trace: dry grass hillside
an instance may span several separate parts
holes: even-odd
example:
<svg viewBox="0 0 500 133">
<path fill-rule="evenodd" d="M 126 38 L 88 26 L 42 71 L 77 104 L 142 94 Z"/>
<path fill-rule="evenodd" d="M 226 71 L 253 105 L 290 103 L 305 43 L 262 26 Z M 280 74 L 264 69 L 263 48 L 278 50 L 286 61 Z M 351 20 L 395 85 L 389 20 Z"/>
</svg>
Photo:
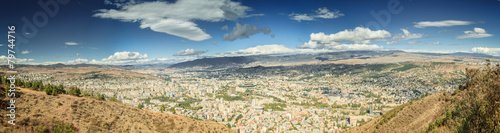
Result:
<svg viewBox="0 0 500 133">
<path fill-rule="evenodd" d="M 382 116 L 373 119 L 365 123 L 360 126 L 353 129 L 349 130 L 349 132 L 378 132 L 382 133 L 389 132 L 415 132 L 427 130 L 429 124 L 433 122 L 436 117 L 439 116 L 445 112 L 445 106 L 450 103 L 445 100 L 445 93 L 441 92 L 404 104 L 399 106 L 388 112 Z"/>
<path fill-rule="evenodd" d="M 489 63 L 486 67 L 475 69 L 467 69 L 466 74 L 467 82 L 459 87 L 452 93 L 448 93 L 440 92 L 399 106 L 378 118 L 375 118 L 363 124 L 348 131 L 349 132 L 491 132 L 500 133 L 500 64 L 492 67 Z"/>
<path fill-rule="evenodd" d="M 0 131 L 7 132 L 48 132 L 69 131 L 70 127 L 78 132 L 122 132 L 126 133 L 131 132 L 137 133 L 162 132 L 213 132 L 234 132 L 222 125 L 215 122 L 203 121 L 199 121 L 181 116 L 163 113 L 152 112 L 148 110 L 142 110 L 128 106 L 118 102 L 105 101 L 84 97 L 79 97 L 61 94 L 56 96 L 48 95 L 44 92 L 23 88 L 16 89 L 16 124 L 14 127 L 6 122 L 11 118 L 6 117 L 8 110 L 4 109 L 0 110 Z M 10 99 L 5 96 L 5 91 L 1 91 L 0 101 L 7 104 Z"/>
</svg>

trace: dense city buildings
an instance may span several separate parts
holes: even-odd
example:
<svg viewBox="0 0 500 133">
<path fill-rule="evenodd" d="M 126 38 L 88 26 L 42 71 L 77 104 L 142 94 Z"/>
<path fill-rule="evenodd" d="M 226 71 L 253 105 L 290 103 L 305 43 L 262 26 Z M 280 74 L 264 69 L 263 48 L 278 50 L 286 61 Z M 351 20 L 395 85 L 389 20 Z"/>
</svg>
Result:
<svg viewBox="0 0 500 133">
<path fill-rule="evenodd" d="M 107 99 L 114 98 L 123 103 L 135 107 L 140 105 L 145 109 L 160 112 L 176 114 L 196 119 L 222 123 L 234 130 L 245 132 L 283 132 L 288 131 L 311 132 L 339 132 L 358 125 L 382 114 L 399 105 L 418 98 L 424 95 L 440 91 L 450 92 L 457 88 L 457 84 L 463 82 L 464 71 L 457 69 L 453 69 L 440 73 L 436 73 L 434 68 L 448 65 L 453 67 L 454 63 L 399 63 L 397 64 L 340 65 L 331 64 L 327 65 L 311 65 L 290 68 L 284 67 L 255 67 L 232 71 L 225 70 L 217 71 L 173 71 L 168 73 L 161 71 L 149 71 L 146 76 L 131 76 L 119 73 L 111 75 L 96 71 L 78 74 L 75 78 L 59 78 L 53 74 L 35 73 L 24 73 L 19 75 L 22 80 L 29 81 L 41 80 L 45 84 L 62 84 L 66 87 L 77 86 L 90 95 L 103 94 Z M 248 69 L 256 69 L 252 72 L 247 72 Z M 305 74 L 304 70 L 311 71 Z"/>
</svg>

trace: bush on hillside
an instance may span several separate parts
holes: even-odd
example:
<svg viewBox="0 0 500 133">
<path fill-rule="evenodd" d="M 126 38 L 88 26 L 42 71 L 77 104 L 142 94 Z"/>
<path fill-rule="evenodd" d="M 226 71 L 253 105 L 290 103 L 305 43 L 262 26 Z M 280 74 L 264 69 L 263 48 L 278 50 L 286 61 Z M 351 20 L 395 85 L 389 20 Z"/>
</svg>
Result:
<svg viewBox="0 0 500 133">
<path fill-rule="evenodd" d="M 491 67 L 489 59 L 488 64 L 486 68 L 480 69 L 466 69 L 467 82 L 463 85 L 459 85 L 459 91 L 455 92 L 456 94 L 452 101 L 452 106 L 441 116 L 433 123 L 429 127 L 427 131 L 431 131 L 438 127 L 443 126 L 447 127 L 448 129 L 457 130 L 454 132 L 500 132 L 500 68 L 498 64 L 494 67 Z"/>
</svg>

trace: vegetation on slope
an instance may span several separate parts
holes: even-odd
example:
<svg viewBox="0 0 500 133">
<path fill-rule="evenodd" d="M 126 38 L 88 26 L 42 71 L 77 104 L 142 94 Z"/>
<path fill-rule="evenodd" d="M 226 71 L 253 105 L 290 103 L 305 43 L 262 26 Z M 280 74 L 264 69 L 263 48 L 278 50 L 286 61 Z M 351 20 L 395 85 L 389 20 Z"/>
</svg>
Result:
<svg viewBox="0 0 500 133">
<path fill-rule="evenodd" d="M 450 130 L 456 132 L 500 132 L 500 69 L 498 63 L 495 67 L 491 67 L 489 62 L 486 69 L 466 69 L 466 76 L 468 79 L 465 85 L 460 85 L 459 89 L 454 93 L 455 95 L 451 98 L 452 104 L 443 115 L 439 116 L 435 121 L 435 122 L 429 125 L 428 132 L 432 132 L 442 130 Z"/>
<path fill-rule="evenodd" d="M 488 63 L 487 68 L 470 69 L 466 69 L 466 76 L 467 80 L 465 84 L 456 89 L 456 91 L 452 93 L 441 92 L 426 96 L 399 106 L 381 116 L 364 123 L 360 126 L 353 128 L 347 132 L 496 132 L 500 132 L 500 65 L 493 67 Z M 435 63 L 435 65 L 440 65 L 440 63 Z"/>
<path fill-rule="evenodd" d="M 234 132 L 227 128 L 222 124 L 206 121 L 199 121 L 181 116 L 138 109 L 118 102 L 105 101 L 102 99 L 86 97 L 80 97 L 58 93 L 55 95 L 51 93 L 47 95 L 44 91 L 48 85 L 41 85 L 37 83 L 36 86 L 41 87 L 36 89 L 16 88 L 16 111 L 16 125 L 12 125 L 6 122 L 11 119 L 5 115 L 0 115 L 0 132 L 43 132 L 47 133 L 70 132 L 90 132 L 94 133 L 103 132 L 200 132 Z M 10 98 L 5 95 L 5 91 L 0 91 L 0 104 L 9 105 Z M 68 88 L 64 91 L 69 94 L 80 95 L 76 88 Z M 5 106 L 0 110 L 0 114 L 7 114 L 9 110 L 5 110 Z M 0 86 L 0 90 L 7 90 L 5 83 Z"/>
</svg>

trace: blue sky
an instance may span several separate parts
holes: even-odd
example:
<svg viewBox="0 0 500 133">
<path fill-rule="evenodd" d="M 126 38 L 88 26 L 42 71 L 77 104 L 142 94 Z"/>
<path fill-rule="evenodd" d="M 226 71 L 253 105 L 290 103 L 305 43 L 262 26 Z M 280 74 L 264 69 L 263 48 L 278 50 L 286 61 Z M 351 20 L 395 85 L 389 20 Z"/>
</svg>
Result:
<svg viewBox="0 0 500 133">
<path fill-rule="evenodd" d="M 21 63 L 36 64 L 65 63 L 128 64 L 171 63 L 208 56 L 230 56 L 264 54 L 279 54 L 312 53 L 351 50 L 404 50 L 410 52 L 474 52 L 500 56 L 500 18 L 497 14 L 500 10 L 500 1 L 494 0 L 467 1 L 447 0 L 434 1 L 426 0 L 358 0 L 354 1 L 340 0 L 331 1 L 321 0 L 313 1 L 291 0 L 287 1 L 253 0 L 175 0 L 171 1 L 107 0 L 84 1 L 80 0 L 43 0 L 37 1 L 7 0 L 1 2 L 2 8 L 0 26 L 16 25 L 16 56 Z M 7 40 L 0 41 L 2 51 L 7 51 Z M 0 62 L 5 64 L 6 52 L 0 55 Z M 0 35 L 7 36 L 7 29 Z"/>
</svg>

